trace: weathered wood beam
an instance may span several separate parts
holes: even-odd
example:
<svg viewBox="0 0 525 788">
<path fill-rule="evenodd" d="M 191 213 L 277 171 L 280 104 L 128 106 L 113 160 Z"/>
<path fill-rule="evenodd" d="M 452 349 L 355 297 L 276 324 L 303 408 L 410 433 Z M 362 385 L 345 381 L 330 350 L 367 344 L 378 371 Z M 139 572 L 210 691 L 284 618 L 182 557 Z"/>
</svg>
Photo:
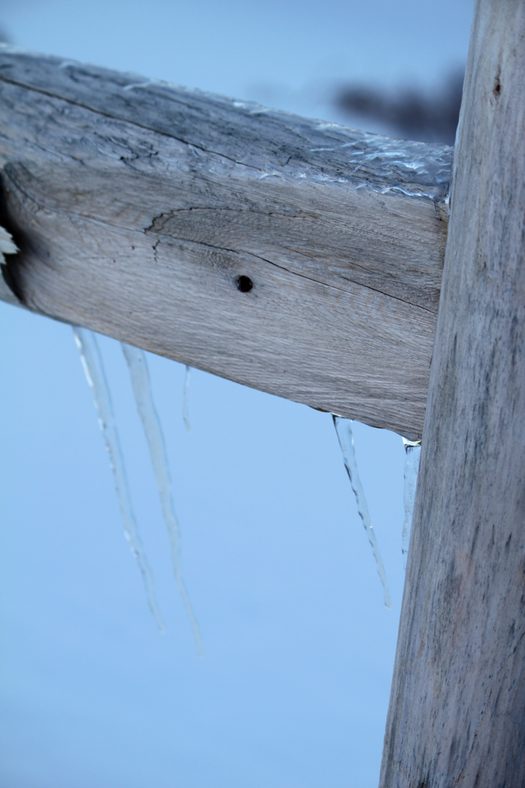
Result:
<svg viewBox="0 0 525 788">
<path fill-rule="evenodd" d="M 447 227 L 446 199 L 451 168 L 450 147 L 400 141 L 266 110 L 260 107 L 50 57 L 31 55 L 4 47 L 0 49 L 0 146 L 5 222 L 22 251 L 7 264 L 6 281 L 23 304 L 41 313 L 90 328 L 231 379 L 320 408 L 418 438 L 422 429 Z"/>
<path fill-rule="evenodd" d="M 385 787 L 523 788 L 525 781 L 525 222 L 525 3 L 521 0 L 478 0 L 470 47 L 455 160 L 450 224 L 424 434 L 421 466 L 380 784 Z"/>
</svg>

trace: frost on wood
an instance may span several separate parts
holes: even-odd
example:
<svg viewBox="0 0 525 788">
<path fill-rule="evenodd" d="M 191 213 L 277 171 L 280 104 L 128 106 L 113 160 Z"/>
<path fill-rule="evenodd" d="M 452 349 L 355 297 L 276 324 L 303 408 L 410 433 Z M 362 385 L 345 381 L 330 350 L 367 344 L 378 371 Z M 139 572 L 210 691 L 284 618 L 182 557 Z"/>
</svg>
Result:
<svg viewBox="0 0 525 788">
<path fill-rule="evenodd" d="M 352 430 L 350 421 L 334 415 L 333 420 L 343 457 L 344 464 L 348 475 L 357 506 L 358 513 L 366 533 L 372 552 L 377 572 L 382 586 L 385 606 L 391 607 L 391 598 L 383 562 L 380 552 L 374 527 L 372 523 L 364 490 L 359 475 Z"/>
<path fill-rule="evenodd" d="M 122 350 L 129 372 L 137 409 L 145 435 L 160 501 L 162 513 L 170 543 L 173 570 L 180 595 L 191 624 L 196 644 L 200 646 L 201 639 L 198 625 L 181 571 L 181 550 L 180 529 L 174 506 L 168 458 L 162 427 L 153 398 L 150 377 L 145 353 L 141 350 L 121 342 Z"/>
<path fill-rule="evenodd" d="M 140 537 L 132 503 L 124 460 L 103 362 L 95 335 L 83 328 L 73 327 L 75 342 L 79 351 L 83 368 L 88 384 L 91 389 L 100 427 L 108 454 L 120 507 L 126 539 L 139 568 L 146 593 L 148 605 L 160 629 L 165 628 L 155 595 L 153 579 Z"/>
<path fill-rule="evenodd" d="M 405 452 L 403 501 L 404 501 L 404 516 L 402 532 L 402 553 L 406 557 L 408 550 L 417 483 L 421 450 L 421 441 L 409 441 L 403 437 L 403 444 Z"/>
</svg>

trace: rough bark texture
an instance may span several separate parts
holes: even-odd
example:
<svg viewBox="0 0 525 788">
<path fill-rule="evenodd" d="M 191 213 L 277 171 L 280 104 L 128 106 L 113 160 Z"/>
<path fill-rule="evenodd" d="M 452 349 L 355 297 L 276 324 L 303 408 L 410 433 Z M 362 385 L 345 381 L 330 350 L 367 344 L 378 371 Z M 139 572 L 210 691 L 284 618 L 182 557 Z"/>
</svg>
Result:
<svg viewBox="0 0 525 788">
<path fill-rule="evenodd" d="M 451 167 L 451 148 L 400 141 L 269 111 L 260 107 L 53 58 L 31 55 L 4 47 L 0 49 L 0 156 L 4 201 L 2 222 L 13 233 L 22 253 L 8 262 L 6 280 L 24 305 L 39 312 L 88 327 L 234 380 L 320 408 L 417 437 L 422 429 L 447 227 L 446 197 Z"/>
<path fill-rule="evenodd" d="M 525 446 L 523 427 L 525 419 L 525 5 L 522 0 L 479 0 L 473 26 L 454 169 L 449 232 L 423 442 L 420 475 L 380 785 L 420 788 L 449 787 L 524 788 L 525 776 Z"/>
</svg>

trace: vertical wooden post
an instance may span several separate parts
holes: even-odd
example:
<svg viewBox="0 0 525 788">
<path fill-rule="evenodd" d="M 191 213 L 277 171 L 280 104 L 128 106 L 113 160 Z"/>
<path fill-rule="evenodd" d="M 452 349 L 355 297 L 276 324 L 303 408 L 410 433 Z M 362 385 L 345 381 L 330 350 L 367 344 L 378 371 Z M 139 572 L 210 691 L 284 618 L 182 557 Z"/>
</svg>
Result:
<svg viewBox="0 0 525 788">
<path fill-rule="evenodd" d="M 525 238 L 525 7 L 524 0 L 477 0 L 455 158 L 450 224 L 424 434 L 420 475 L 381 776 L 381 786 L 522 788 L 525 784 Z"/>
</svg>

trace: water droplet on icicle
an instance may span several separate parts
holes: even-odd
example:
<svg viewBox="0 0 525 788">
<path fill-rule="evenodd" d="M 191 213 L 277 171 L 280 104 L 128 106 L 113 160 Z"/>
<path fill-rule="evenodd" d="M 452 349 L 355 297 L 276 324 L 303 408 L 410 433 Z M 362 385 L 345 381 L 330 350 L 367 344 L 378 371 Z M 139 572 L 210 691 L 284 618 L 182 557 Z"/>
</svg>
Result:
<svg viewBox="0 0 525 788">
<path fill-rule="evenodd" d="M 368 538 L 377 571 L 383 590 L 384 605 L 391 608 L 391 598 L 383 562 L 380 552 L 375 531 L 369 513 L 367 501 L 359 475 L 352 430 L 351 421 L 334 415 L 333 420 L 343 457 L 344 463 L 357 506 L 358 513 Z"/>
<path fill-rule="evenodd" d="M 185 584 L 181 568 L 180 529 L 174 507 L 168 457 L 161 423 L 154 403 L 146 357 L 143 351 L 121 342 L 121 346 L 128 368 L 136 404 L 146 439 L 159 496 L 162 512 L 170 543 L 173 571 L 180 595 L 191 624 L 196 645 L 201 650 L 201 637 L 199 628 Z"/>
<path fill-rule="evenodd" d="M 401 543 L 402 541 L 402 553 L 406 561 L 406 556 L 408 551 L 415 499 L 421 451 L 421 441 L 410 441 L 404 438 L 402 438 L 405 452 L 403 501 L 404 501 L 404 514 Z"/>
<path fill-rule="evenodd" d="M 111 399 L 110 390 L 96 336 L 89 330 L 74 326 L 73 331 L 75 342 L 79 352 L 86 379 L 91 390 L 100 428 L 109 458 L 122 517 L 125 537 L 138 566 L 146 593 L 147 603 L 159 629 L 164 630 L 164 623 L 156 599 L 153 579 L 143 547 L 134 513 L 123 455 Z"/>
</svg>

